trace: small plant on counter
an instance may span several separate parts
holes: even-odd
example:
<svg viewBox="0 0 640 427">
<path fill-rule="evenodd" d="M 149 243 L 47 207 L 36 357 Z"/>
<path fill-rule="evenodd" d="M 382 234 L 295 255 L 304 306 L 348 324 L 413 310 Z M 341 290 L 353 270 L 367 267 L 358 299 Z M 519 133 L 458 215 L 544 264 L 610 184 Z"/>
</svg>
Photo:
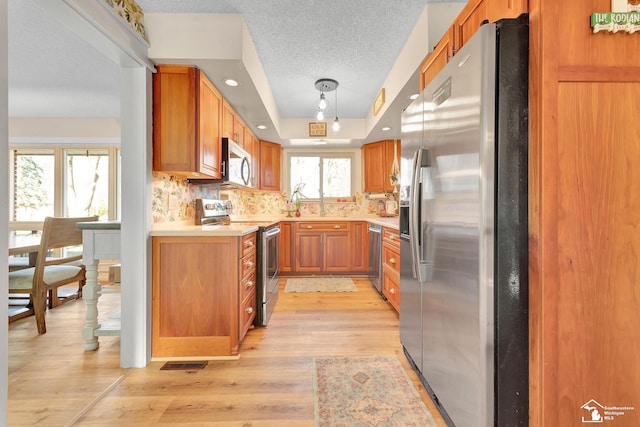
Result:
<svg viewBox="0 0 640 427">
<path fill-rule="evenodd" d="M 298 183 L 294 188 L 291 195 L 291 201 L 296 204 L 295 205 L 298 211 L 300 209 L 302 201 L 301 200 L 303 196 L 302 192 L 302 188 L 303 188 L 305 184 L 303 183 Z"/>
</svg>

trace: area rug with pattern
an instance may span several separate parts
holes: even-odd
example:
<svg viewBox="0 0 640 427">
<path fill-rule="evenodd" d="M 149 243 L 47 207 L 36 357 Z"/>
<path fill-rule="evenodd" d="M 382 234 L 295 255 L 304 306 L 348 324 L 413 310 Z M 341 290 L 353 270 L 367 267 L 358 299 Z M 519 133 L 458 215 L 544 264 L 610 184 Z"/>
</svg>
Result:
<svg viewBox="0 0 640 427">
<path fill-rule="evenodd" d="M 306 277 L 304 278 L 289 278 L 287 280 L 284 292 L 354 292 L 358 290 L 350 278 L 326 277 Z"/>
<path fill-rule="evenodd" d="M 437 424 L 395 356 L 371 356 L 367 357 L 346 357 L 314 358 L 315 427 L 388 427 L 397 426 L 436 427 Z"/>
</svg>

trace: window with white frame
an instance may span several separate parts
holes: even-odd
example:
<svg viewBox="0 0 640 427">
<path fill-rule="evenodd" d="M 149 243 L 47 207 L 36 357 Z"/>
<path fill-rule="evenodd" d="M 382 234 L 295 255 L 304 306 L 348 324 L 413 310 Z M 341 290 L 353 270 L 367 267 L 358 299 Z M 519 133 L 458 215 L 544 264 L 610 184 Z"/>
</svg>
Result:
<svg viewBox="0 0 640 427">
<path fill-rule="evenodd" d="M 92 147 L 86 148 L 57 146 L 50 148 L 20 146 L 10 148 L 10 180 L 11 186 L 10 197 L 11 209 L 10 220 L 15 223 L 24 222 L 42 222 L 46 216 L 84 216 L 97 215 L 101 220 L 117 219 L 119 210 L 117 199 L 120 151 L 118 147 Z"/>
<path fill-rule="evenodd" d="M 301 199 L 316 200 L 330 200 L 352 197 L 356 192 L 355 183 L 355 151 L 333 152 L 313 152 L 291 151 L 286 153 L 288 178 L 287 191 L 290 196 L 296 188 L 300 188 Z"/>
</svg>

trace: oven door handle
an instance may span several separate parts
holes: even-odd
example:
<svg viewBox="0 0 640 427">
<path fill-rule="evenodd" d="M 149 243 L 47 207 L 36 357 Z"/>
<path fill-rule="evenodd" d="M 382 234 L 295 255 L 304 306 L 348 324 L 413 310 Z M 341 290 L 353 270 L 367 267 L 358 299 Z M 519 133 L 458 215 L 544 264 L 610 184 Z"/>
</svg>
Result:
<svg viewBox="0 0 640 427">
<path fill-rule="evenodd" d="M 267 229 L 266 234 L 265 232 L 266 237 L 270 237 L 276 235 L 280 233 L 280 228 L 278 227 L 272 227 L 274 228 Z"/>
</svg>

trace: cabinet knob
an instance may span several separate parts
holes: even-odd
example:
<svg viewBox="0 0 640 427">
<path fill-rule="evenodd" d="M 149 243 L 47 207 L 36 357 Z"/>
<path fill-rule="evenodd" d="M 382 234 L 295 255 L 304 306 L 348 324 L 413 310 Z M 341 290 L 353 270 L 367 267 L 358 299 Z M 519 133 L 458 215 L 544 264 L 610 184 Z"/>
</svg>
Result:
<svg viewBox="0 0 640 427">
<path fill-rule="evenodd" d="M 339 229 L 342 227 L 340 225 L 336 225 L 335 224 L 334 229 Z"/>
<path fill-rule="evenodd" d="M 392 294 L 395 294 L 395 288 L 390 288 L 389 292 Z"/>
<path fill-rule="evenodd" d="M 250 280 L 246 282 L 246 286 L 249 287 L 253 286 L 254 284 L 254 282 Z"/>
<path fill-rule="evenodd" d="M 254 308 L 252 307 L 248 307 L 246 310 L 246 311 L 248 314 L 252 314 L 254 312 Z"/>
<path fill-rule="evenodd" d="M 305 228 L 310 229 L 314 228 L 310 225 L 309 225 Z"/>
<path fill-rule="evenodd" d="M 251 240 L 247 241 L 246 240 L 245 245 L 246 247 L 250 247 L 254 246 L 254 242 Z"/>
<path fill-rule="evenodd" d="M 392 258 L 389 259 L 389 261 L 391 264 L 395 264 L 396 263 L 396 259 L 392 257 Z"/>
<path fill-rule="evenodd" d="M 251 267 L 255 264 L 251 261 L 246 261 L 245 264 L 247 267 Z"/>
<path fill-rule="evenodd" d="M 392 240 L 395 238 L 394 235 L 390 235 L 392 234 L 388 235 L 388 237 L 391 241 Z"/>
</svg>

